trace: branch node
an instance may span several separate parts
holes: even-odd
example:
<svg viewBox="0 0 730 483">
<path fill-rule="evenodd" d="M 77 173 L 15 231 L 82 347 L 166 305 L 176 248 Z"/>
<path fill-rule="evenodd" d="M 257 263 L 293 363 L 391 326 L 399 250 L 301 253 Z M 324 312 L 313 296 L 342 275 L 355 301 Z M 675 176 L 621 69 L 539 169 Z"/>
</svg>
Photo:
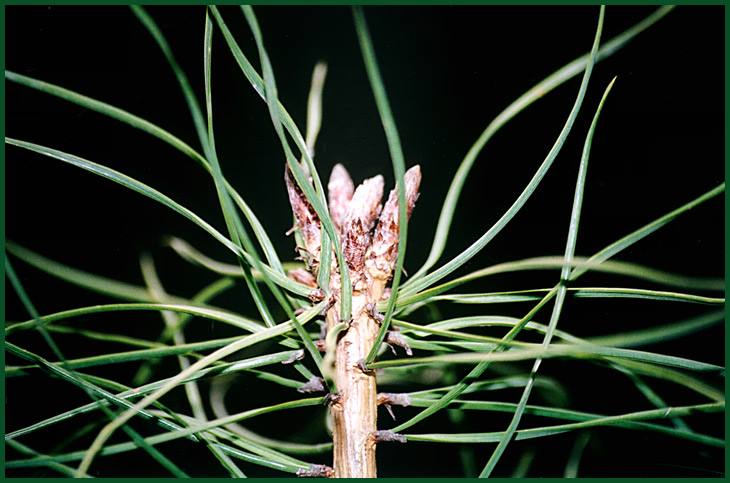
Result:
<svg viewBox="0 0 730 483">
<path fill-rule="evenodd" d="M 323 316 L 336 304 L 337 300 L 337 296 L 333 293 L 331 293 L 326 305 L 322 310 L 319 314 Z"/>
<path fill-rule="evenodd" d="M 319 352 L 326 352 L 326 341 L 323 339 L 318 340 L 314 341 L 315 349 L 316 347 Z"/>
<path fill-rule="evenodd" d="M 383 324 L 384 320 L 384 315 L 377 311 L 376 303 L 370 302 L 365 306 L 368 316 L 369 316 L 378 323 L 379 327 Z"/>
<path fill-rule="evenodd" d="M 329 406 L 334 406 L 338 404 L 340 402 L 341 398 L 340 394 L 336 392 L 332 393 L 329 393 L 324 397 L 323 404 Z"/>
<path fill-rule="evenodd" d="M 374 371 L 366 366 L 365 361 L 365 359 L 362 359 L 358 361 L 357 366 L 363 373 L 368 374 L 372 374 Z"/>
</svg>

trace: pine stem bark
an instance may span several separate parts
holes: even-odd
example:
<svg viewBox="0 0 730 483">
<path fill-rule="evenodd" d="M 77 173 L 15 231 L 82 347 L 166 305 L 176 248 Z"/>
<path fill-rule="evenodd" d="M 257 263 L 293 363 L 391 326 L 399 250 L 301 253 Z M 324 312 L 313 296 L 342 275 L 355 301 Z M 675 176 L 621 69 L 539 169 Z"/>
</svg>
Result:
<svg viewBox="0 0 730 483">
<path fill-rule="evenodd" d="M 348 329 L 338 341 L 336 353 L 335 381 L 338 397 L 331 407 L 333 420 L 334 466 L 335 477 L 348 478 L 373 478 L 377 476 L 375 452 L 376 442 L 373 435 L 377 429 L 377 386 L 374 372 L 365 372 L 360 364 L 367 356 L 373 345 L 379 329 L 379 324 L 368 312 L 366 307 L 375 300 L 380 300 L 385 284 L 377 284 L 371 292 L 357 292 L 353 294 L 353 318 Z M 339 321 L 339 303 L 327 312 L 327 327 L 331 330 Z"/>
</svg>

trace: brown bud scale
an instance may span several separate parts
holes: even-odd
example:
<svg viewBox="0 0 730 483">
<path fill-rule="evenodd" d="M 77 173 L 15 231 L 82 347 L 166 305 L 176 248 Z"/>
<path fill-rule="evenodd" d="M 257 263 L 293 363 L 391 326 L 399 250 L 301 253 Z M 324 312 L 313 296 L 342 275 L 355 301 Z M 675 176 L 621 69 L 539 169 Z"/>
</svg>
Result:
<svg viewBox="0 0 730 483">
<path fill-rule="evenodd" d="M 288 276 L 295 281 L 313 288 L 317 288 L 318 287 L 316 279 L 311 272 L 301 268 L 297 268 L 288 271 Z"/>
</svg>

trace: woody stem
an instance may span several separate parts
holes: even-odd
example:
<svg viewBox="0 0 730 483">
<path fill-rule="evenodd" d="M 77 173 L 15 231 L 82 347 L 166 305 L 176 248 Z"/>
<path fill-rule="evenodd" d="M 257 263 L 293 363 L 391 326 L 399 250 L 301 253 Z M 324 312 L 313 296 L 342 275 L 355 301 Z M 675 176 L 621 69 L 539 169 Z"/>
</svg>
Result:
<svg viewBox="0 0 730 483">
<path fill-rule="evenodd" d="M 376 477 L 375 441 L 372 434 L 377 430 L 377 392 L 375 374 L 364 372 L 359 363 L 366 358 L 377 336 L 379 325 L 368 313 L 366 309 L 367 304 L 380 298 L 385 284 L 376 282 L 368 292 L 354 291 L 352 303 L 353 318 L 349 327 L 338 340 L 336 350 L 335 382 L 339 398 L 331 407 L 334 426 L 333 438 L 334 446 L 334 465 L 335 478 L 363 478 Z M 339 322 L 339 302 L 329 310 L 326 317 L 329 330 Z"/>
</svg>

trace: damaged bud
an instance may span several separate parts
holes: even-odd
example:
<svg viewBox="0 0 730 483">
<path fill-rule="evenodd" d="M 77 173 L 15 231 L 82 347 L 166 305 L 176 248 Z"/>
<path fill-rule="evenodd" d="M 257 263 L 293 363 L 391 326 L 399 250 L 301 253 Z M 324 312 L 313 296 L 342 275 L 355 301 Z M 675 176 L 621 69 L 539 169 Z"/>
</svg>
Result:
<svg viewBox="0 0 730 483">
<path fill-rule="evenodd" d="M 348 266 L 355 276 L 353 280 L 361 280 L 374 277 L 386 281 L 390 278 L 396 260 L 400 227 L 398 204 L 398 186 L 391 191 L 387 203 L 381 208 L 384 185 L 383 175 L 378 175 L 364 181 L 355 189 L 351 177 L 342 165 L 338 164 L 333 169 L 328 185 L 330 214 L 342 244 L 342 251 Z M 316 275 L 321 257 L 321 221 L 295 179 L 288 165 L 285 170 L 285 179 L 290 203 L 305 246 L 301 248 L 308 269 Z M 421 178 L 420 167 L 416 165 L 405 173 L 406 212 L 409 218 L 418 197 Z M 309 277 L 298 271 L 291 271 L 290 276 L 301 283 L 314 287 L 314 277 Z M 335 267 L 333 277 L 339 270 Z"/>
<path fill-rule="evenodd" d="M 384 179 L 382 175 L 378 175 L 364 181 L 359 185 L 352 198 L 349 204 L 347 213 L 346 224 L 350 224 L 358 218 L 361 222 L 365 232 L 370 232 L 375 225 L 375 223 L 381 211 L 381 207 L 380 203 L 383 195 L 384 185 Z"/>
<path fill-rule="evenodd" d="M 301 231 L 306 250 L 315 261 L 319 261 L 321 229 L 320 226 L 320 220 L 314 209 L 294 179 L 290 168 L 286 164 L 285 171 L 285 181 L 289 199 L 296 222 Z"/>
<path fill-rule="evenodd" d="M 342 248 L 343 254 L 347 263 L 349 270 L 355 274 L 361 272 L 364 262 L 364 258 L 366 250 L 370 243 L 370 232 L 366 231 L 360 219 L 355 219 L 348 227 L 345 233 Z"/>
<path fill-rule="evenodd" d="M 321 377 L 313 376 L 309 381 L 299 388 L 298 387 L 297 392 L 302 393 L 306 393 L 321 392 L 325 391 L 324 381 Z"/>
<path fill-rule="evenodd" d="M 371 240 L 370 233 L 381 210 L 381 202 L 384 186 L 384 178 L 379 175 L 369 179 L 365 180 L 356 190 L 349 204 L 346 219 L 342 229 L 346 230 L 341 234 L 343 239 L 343 253 L 348 263 L 348 267 L 355 273 L 361 272 L 364 265 L 365 255 Z"/>
<path fill-rule="evenodd" d="M 382 210 L 378 224 L 373 236 L 372 242 L 366 257 L 372 264 L 374 270 L 381 272 L 380 276 L 389 279 L 395 266 L 398 246 L 399 230 L 398 186 L 390 192 L 388 200 Z M 419 195 L 419 190 L 421 179 L 420 167 L 416 165 L 405 172 L 406 208 L 407 215 L 409 218 Z"/>
</svg>

